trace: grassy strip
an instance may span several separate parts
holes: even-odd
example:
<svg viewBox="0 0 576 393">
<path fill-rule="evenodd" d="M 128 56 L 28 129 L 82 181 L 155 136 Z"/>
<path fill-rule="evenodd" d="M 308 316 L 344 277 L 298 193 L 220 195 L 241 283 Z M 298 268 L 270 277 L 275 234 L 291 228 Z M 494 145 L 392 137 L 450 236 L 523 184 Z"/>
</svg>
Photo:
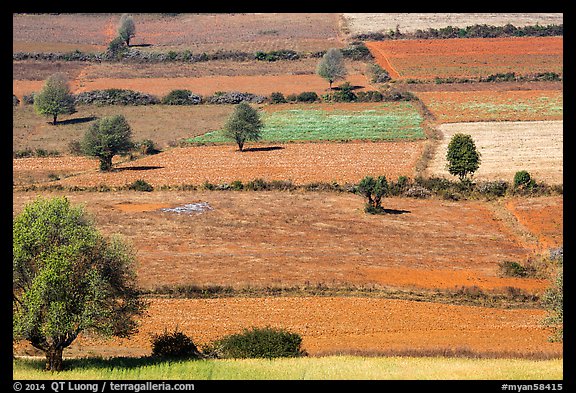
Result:
<svg viewBox="0 0 576 393">
<path fill-rule="evenodd" d="M 434 302 L 440 303 L 500 308 L 541 308 L 540 300 L 538 296 L 515 287 L 507 287 L 490 291 L 485 291 L 476 286 L 463 286 L 457 289 L 407 290 L 373 286 L 329 286 L 319 283 L 320 284 L 286 287 L 252 287 L 234 288 L 230 286 L 211 285 L 207 286 L 192 285 L 172 286 L 164 286 L 142 292 L 143 296 L 149 297 L 190 298 L 188 299 L 201 298 L 257 297 L 331 296 L 345 296 L 368 297 L 403 300 Z"/>
<path fill-rule="evenodd" d="M 94 380 L 228 380 L 323 380 L 353 379 L 372 380 L 411 380 L 415 379 L 432 380 L 454 379 L 507 380 L 542 380 L 563 379 L 563 359 L 543 360 L 511 359 L 482 359 L 435 357 L 382 357 L 330 356 L 328 357 L 282 358 L 273 360 L 261 359 L 162 361 L 151 358 L 78 359 L 64 361 L 70 370 L 57 373 L 49 373 L 42 371 L 44 360 L 14 360 L 13 365 L 13 378 L 19 380 L 31 379 L 36 380 L 62 379 L 69 380 L 83 379 Z"/>
<path fill-rule="evenodd" d="M 358 140 L 404 140 L 425 139 L 425 135 L 422 126 L 423 119 L 411 102 L 401 102 L 399 103 L 384 103 L 376 109 L 357 111 L 306 109 L 293 109 L 264 113 L 262 119 L 265 126 L 262 130 L 262 140 L 277 142 L 308 141 L 335 141 Z M 203 135 L 187 139 L 186 142 L 193 143 L 230 143 L 230 139 L 225 137 L 222 130 L 217 130 Z"/>
</svg>

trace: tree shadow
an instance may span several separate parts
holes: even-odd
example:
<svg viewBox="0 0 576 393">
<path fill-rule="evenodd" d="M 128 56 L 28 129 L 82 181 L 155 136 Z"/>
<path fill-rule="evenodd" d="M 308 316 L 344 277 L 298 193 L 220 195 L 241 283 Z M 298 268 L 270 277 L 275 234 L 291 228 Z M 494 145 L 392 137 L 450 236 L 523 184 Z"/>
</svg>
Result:
<svg viewBox="0 0 576 393">
<path fill-rule="evenodd" d="M 406 210 L 388 209 L 384 208 L 383 211 L 384 213 L 389 214 L 400 214 L 411 213 L 411 211 Z"/>
<path fill-rule="evenodd" d="M 356 90 L 364 88 L 365 86 L 356 85 L 352 85 L 348 88 L 351 90 Z M 339 86 L 335 87 L 333 87 L 332 90 L 339 91 L 343 89 Z"/>
<path fill-rule="evenodd" d="M 125 167 L 115 168 L 111 171 L 118 171 L 116 172 L 125 171 L 144 171 L 149 170 L 160 169 L 165 168 L 162 166 L 133 166 L 129 167 Z"/>
<path fill-rule="evenodd" d="M 62 120 L 57 121 L 56 125 L 60 125 L 79 124 L 89 122 L 97 119 L 97 117 L 95 116 L 90 116 L 86 117 L 83 117 L 70 119 Z"/>
<path fill-rule="evenodd" d="M 143 43 L 145 44 L 130 44 L 131 49 L 133 47 L 137 48 L 138 47 L 151 47 L 152 45 L 153 44 L 149 44 Z"/>
<path fill-rule="evenodd" d="M 243 151 L 245 152 L 249 152 L 268 151 L 281 150 L 285 148 L 281 146 L 269 146 L 267 147 L 258 147 L 244 148 Z"/>
</svg>

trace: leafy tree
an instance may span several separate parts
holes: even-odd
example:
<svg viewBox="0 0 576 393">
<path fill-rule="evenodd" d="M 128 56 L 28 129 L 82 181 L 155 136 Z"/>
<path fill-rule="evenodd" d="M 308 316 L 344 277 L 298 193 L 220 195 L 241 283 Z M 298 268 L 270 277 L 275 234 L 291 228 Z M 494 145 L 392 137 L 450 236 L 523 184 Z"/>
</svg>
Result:
<svg viewBox="0 0 576 393">
<path fill-rule="evenodd" d="M 469 135 L 458 133 L 453 136 L 449 144 L 446 157 L 448 162 L 448 170 L 450 174 L 458 176 L 463 182 L 469 174 L 473 174 L 479 167 L 480 163 L 480 154 L 477 150 L 474 142 L 471 136 Z"/>
<path fill-rule="evenodd" d="M 39 198 L 26 206 L 13 220 L 13 333 L 15 339 L 28 341 L 36 348 L 44 352 L 46 356 L 46 370 L 59 371 L 63 368 L 62 351 L 73 342 L 81 332 L 88 331 L 107 336 L 127 337 L 137 331 L 137 324 L 134 317 L 143 314 L 147 304 L 139 298 L 135 283 L 135 275 L 133 270 L 134 252 L 117 237 L 104 238 L 97 230 L 82 207 L 72 207 L 66 197 L 57 197 L 50 199 Z"/>
<path fill-rule="evenodd" d="M 319 76 L 325 79 L 329 82 L 331 91 L 332 89 L 332 83 L 336 80 L 343 79 L 347 74 L 342 53 L 338 48 L 332 48 L 327 51 L 319 62 L 316 71 Z"/>
<path fill-rule="evenodd" d="M 547 316 L 543 321 L 544 325 L 553 329 L 554 334 L 548 339 L 553 342 L 563 342 L 563 259 L 560 260 L 560 265 L 552 284 L 545 292 L 542 300 L 547 312 Z"/>
<path fill-rule="evenodd" d="M 246 102 L 241 102 L 235 109 L 235 110 L 227 121 L 224 127 L 224 135 L 229 138 L 234 139 L 238 145 L 240 151 L 243 151 L 243 148 L 245 141 L 256 141 L 261 139 L 261 130 L 263 126 L 263 123 L 257 110 L 253 108 Z"/>
<path fill-rule="evenodd" d="M 371 176 L 367 176 L 362 179 L 358 185 L 358 190 L 363 196 L 367 198 L 367 202 L 365 210 L 366 212 L 374 214 L 384 210 L 381 205 L 382 197 L 388 192 L 388 183 L 385 176 L 380 176 L 376 179 Z"/>
<path fill-rule="evenodd" d="M 63 114 L 71 114 L 76 112 L 74 101 L 74 98 L 71 93 L 66 75 L 62 73 L 55 73 L 47 79 L 41 92 L 34 95 L 34 108 L 37 113 L 44 115 L 48 115 L 53 117 L 52 125 L 56 125 L 58 115 Z"/>
<path fill-rule="evenodd" d="M 85 155 L 96 157 L 100 159 L 100 170 L 105 171 L 109 171 L 112 167 L 112 159 L 115 155 L 128 153 L 133 147 L 133 143 L 131 140 L 131 128 L 123 115 L 116 115 L 115 116 L 105 117 L 92 124 L 86 133 L 82 142 L 82 149 Z"/>
<path fill-rule="evenodd" d="M 118 36 L 125 42 L 128 47 L 130 46 L 130 39 L 134 37 L 136 29 L 134 21 L 132 17 L 128 14 L 122 14 L 118 27 Z"/>
</svg>

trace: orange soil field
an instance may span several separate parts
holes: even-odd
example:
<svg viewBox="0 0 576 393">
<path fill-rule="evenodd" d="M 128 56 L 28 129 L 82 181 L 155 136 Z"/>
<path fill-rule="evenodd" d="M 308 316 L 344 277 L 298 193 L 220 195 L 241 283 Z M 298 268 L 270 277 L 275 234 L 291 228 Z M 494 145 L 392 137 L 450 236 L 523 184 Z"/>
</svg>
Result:
<svg viewBox="0 0 576 393">
<path fill-rule="evenodd" d="M 378 175 L 384 174 L 391 179 L 396 179 L 402 175 L 413 177 L 416 164 L 421 154 L 425 141 L 407 142 L 294 143 L 280 144 L 246 144 L 244 152 L 239 152 L 236 145 L 197 146 L 169 149 L 162 153 L 119 165 L 114 172 L 104 173 L 99 171 L 95 162 L 94 171 L 61 180 L 60 184 L 67 185 L 90 186 L 102 184 L 113 186 L 123 186 L 141 178 L 154 186 L 191 184 L 200 185 L 206 181 L 218 184 L 238 180 L 245 182 L 259 178 L 267 180 L 290 180 L 296 184 L 320 182 L 356 183 L 367 174 Z M 20 160 L 14 160 L 16 172 Z"/>
<path fill-rule="evenodd" d="M 563 243 L 563 197 L 547 197 L 545 198 L 531 198 L 513 199 L 506 201 L 505 205 L 514 215 L 520 224 L 524 227 L 538 239 L 538 249 L 546 249 L 562 247 Z"/>
<path fill-rule="evenodd" d="M 376 41 L 365 43 L 376 59 L 383 68 L 387 69 L 393 78 L 406 79 L 433 79 L 437 77 L 485 77 L 492 74 L 511 72 L 522 75 L 541 72 L 551 72 L 562 73 L 563 61 L 563 37 L 511 37 L 509 38 L 472 38 Z"/>
<path fill-rule="evenodd" d="M 65 356 L 143 356 L 151 354 L 151 339 L 154 334 L 160 334 L 166 329 L 173 332 L 176 328 L 189 336 L 201 347 L 228 334 L 240 333 L 244 328 L 272 326 L 298 332 L 303 338 L 302 346 L 311 356 L 343 353 L 355 354 L 442 353 L 469 351 L 480 356 L 562 357 L 562 343 L 551 343 L 546 340 L 550 333 L 542 328 L 540 322 L 545 316 L 544 310 L 528 309 L 497 309 L 423 302 L 370 298 L 340 297 L 279 297 L 273 298 L 175 299 L 151 299 L 148 316 L 143 318 L 139 333 L 129 339 L 102 340 L 89 337 L 83 334 L 64 352 Z M 34 348 L 20 344 L 18 354 L 34 354 Z"/>
<path fill-rule="evenodd" d="M 171 78 L 105 78 L 73 80 L 70 85 L 72 93 L 76 94 L 87 91 L 115 88 L 132 90 L 155 95 L 160 98 L 175 89 L 187 89 L 204 96 L 208 96 L 220 91 L 232 91 L 247 92 L 259 95 L 269 96 L 274 92 L 280 92 L 285 95 L 292 94 L 298 94 L 305 91 L 313 91 L 320 95 L 325 94 L 329 92 L 328 82 L 314 73 L 305 75 L 255 75 L 233 76 L 211 76 L 191 78 L 187 77 Z M 44 87 L 44 81 L 13 80 L 13 92 L 20 100 L 23 95 L 33 92 L 38 92 Z M 364 74 L 350 74 L 345 79 L 353 86 L 359 86 L 355 91 L 375 90 Z"/>
<path fill-rule="evenodd" d="M 69 200 L 76 204 L 84 204 L 104 234 L 119 233 L 136 247 L 138 258 L 137 268 L 140 285 L 149 289 L 169 285 L 220 285 L 244 288 L 248 286 L 258 288 L 310 285 L 347 286 L 374 285 L 387 288 L 454 289 L 476 286 L 484 290 L 502 291 L 507 287 L 514 287 L 540 294 L 547 285 L 546 280 L 538 279 L 501 277 L 499 264 L 505 261 L 524 262 L 531 254 L 524 241 L 512 227 L 495 214 L 489 202 L 467 201 L 419 200 L 408 198 L 386 198 L 383 205 L 393 213 L 382 216 L 365 215 L 363 197 L 347 193 L 262 191 L 256 192 L 212 191 L 156 191 L 149 193 L 119 191 L 112 193 L 82 192 L 67 193 Z M 163 207 L 175 207 L 197 202 L 206 202 L 214 209 L 198 214 L 180 214 L 158 210 Z M 14 215 L 40 194 L 36 192 L 14 192 Z M 561 236 L 561 226 L 544 223 L 550 227 L 548 236 Z M 63 194 L 44 192 L 46 196 Z"/>
<path fill-rule="evenodd" d="M 339 36 L 338 14 L 325 13 L 235 13 L 215 13 L 211 14 L 181 14 L 172 17 L 159 14 L 133 14 L 137 35 L 130 41 L 137 49 L 166 51 L 172 49 L 190 49 L 193 53 L 212 52 L 219 50 L 236 50 L 250 52 L 289 49 L 314 52 L 344 45 Z M 91 47 L 95 51 L 102 51 L 115 36 L 117 27 L 121 14 L 99 14 L 24 15 L 13 14 L 13 51 L 69 51 L 79 48 L 85 49 Z"/>
<path fill-rule="evenodd" d="M 444 123 L 488 121 L 522 121 L 563 120 L 563 90 L 557 90 L 477 90 L 475 91 L 447 91 L 419 92 L 415 93 L 426 106 L 434 116 L 437 122 Z"/>
</svg>

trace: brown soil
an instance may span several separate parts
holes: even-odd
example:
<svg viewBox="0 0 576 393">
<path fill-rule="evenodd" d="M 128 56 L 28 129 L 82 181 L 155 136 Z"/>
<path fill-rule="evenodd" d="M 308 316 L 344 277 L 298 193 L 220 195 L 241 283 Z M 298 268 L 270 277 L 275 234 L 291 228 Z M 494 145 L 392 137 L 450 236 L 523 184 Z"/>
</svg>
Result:
<svg viewBox="0 0 576 393">
<path fill-rule="evenodd" d="M 272 326 L 298 332 L 303 338 L 302 346 L 311 356 L 342 353 L 389 354 L 404 352 L 413 354 L 469 351 L 478 355 L 562 357 L 562 344 L 547 342 L 548 333 L 540 324 L 545 315 L 543 310 L 529 309 L 496 309 L 423 302 L 369 298 L 341 297 L 295 297 L 270 298 L 184 299 L 151 299 L 148 316 L 144 318 L 138 334 L 129 339 L 99 340 L 82 335 L 65 352 L 65 356 L 142 356 L 151 354 L 151 339 L 153 335 L 176 329 L 190 336 L 200 347 L 228 334 L 238 333 L 246 328 Z M 21 344 L 19 353 L 34 354 L 33 348 Z"/>
<path fill-rule="evenodd" d="M 289 180 L 296 184 L 323 182 L 355 183 L 368 174 L 376 175 L 384 174 L 391 179 L 397 179 L 400 175 L 413 176 L 416 163 L 420 156 L 425 141 L 413 141 L 415 142 L 332 143 L 247 144 L 245 152 L 239 152 L 236 145 L 202 146 L 170 149 L 162 153 L 119 165 L 116 170 L 108 173 L 99 172 L 96 165 L 93 172 L 67 178 L 60 181 L 64 185 L 92 186 L 100 184 L 121 185 L 129 184 L 138 179 L 143 179 L 154 186 L 191 184 L 200 185 L 206 181 L 216 184 L 238 180 L 245 182 L 260 178 L 267 180 Z"/>
<path fill-rule="evenodd" d="M 137 49 L 164 51 L 172 49 L 179 50 L 190 49 L 193 53 L 212 52 L 219 50 L 236 50 L 250 52 L 289 49 L 314 52 L 344 45 L 339 38 L 337 14 L 321 13 L 242 13 L 238 14 L 217 13 L 213 14 L 180 14 L 174 17 L 163 16 L 159 14 L 137 14 L 133 15 L 137 29 L 136 36 L 130 41 Z M 115 35 L 120 14 L 99 14 L 24 15 L 18 14 L 13 15 L 13 39 L 18 45 L 14 47 L 14 51 L 32 51 L 40 43 L 53 50 L 57 50 L 61 44 L 61 51 L 69 51 L 89 45 L 105 48 Z"/>
<path fill-rule="evenodd" d="M 502 290 L 506 287 L 516 287 L 534 293 L 540 293 L 547 285 L 546 280 L 501 277 L 499 264 L 507 260 L 522 262 L 532 255 L 521 237 L 495 216 L 488 202 L 470 201 L 415 200 L 408 198 L 388 198 L 383 202 L 392 214 L 373 216 L 363 213 L 363 200 L 359 195 L 315 192 L 255 192 L 179 191 L 143 193 L 123 191 L 111 193 L 67 193 L 72 203 L 85 203 L 103 233 L 121 233 L 138 251 L 138 274 L 140 284 L 147 289 L 167 285 L 223 285 L 241 289 L 248 286 L 258 288 L 308 285 L 349 286 L 373 285 L 390 288 L 449 289 L 476 286 L 483 290 Z M 150 209 L 157 206 L 175 207 L 194 202 L 207 202 L 214 209 L 200 214 L 177 214 Z M 37 193 L 14 193 L 14 215 L 35 197 Z M 562 228 L 555 226 L 556 235 Z"/>
</svg>

